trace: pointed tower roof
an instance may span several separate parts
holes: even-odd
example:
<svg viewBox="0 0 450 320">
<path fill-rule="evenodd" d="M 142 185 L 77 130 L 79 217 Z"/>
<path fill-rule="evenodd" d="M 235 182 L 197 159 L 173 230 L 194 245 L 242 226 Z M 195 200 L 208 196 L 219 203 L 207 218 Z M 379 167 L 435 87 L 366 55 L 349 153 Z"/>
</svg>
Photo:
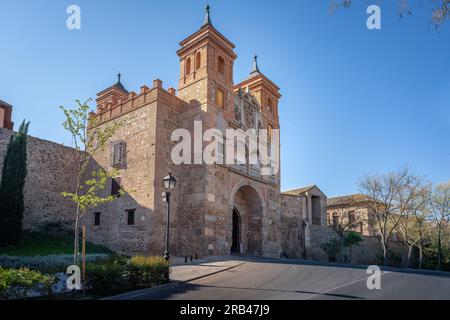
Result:
<svg viewBox="0 0 450 320">
<path fill-rule="evenodd" d="M 181 56 L 186 52 L 190 52 L 191 49 L 196 46 L 201 46 L 204 41 L 214 41 L 221 44 L 221 49 L 225 51 L 227 55 L 234 59 L 237 57 L 233 50 L 236 46 L 219 32 L 212 24 L 210 16 L 210 7 L 208 4 L 205 9 L 205 16 L 203 24 L 200 29 L 195 32 L 183 40 L 179 43 L 181 47 L 177 52 L 178 55 Z"/>
<path fill-rule="evenodd" d="M 256 53 L 253 58 L 253 68 L 249 76 L 249 78 L 251 78 L 258 75 L 261 75 L 261 73 L 258 66 L 258 57 Z"/>
<path fill-rule="evenodd" d="M 117 75 L 117 82 L 113 85 L 103 90 L 96 95 L 101 95 L 111 90 L 112 89 L 118 89 L 127 94 L 129 93 L 127 89 L 125 88 L 121 82 L 121 76 L 122 76 L 120 72 Z"/>
<path fill-rule="evenodd" d="M 122 84 L 121 81 L 121 76 L 122 76 L 120 72 L 117 75 L 117 81 L 115 85 L 114 86 L 126 92 L 128 92 Z"/>
<path fill-rule="evenodd" d="M 212 23 L 210 17 L 210 6 L 208 5 L 206 5 L 205 10 L 205 14 L 204 21 L 202 27 L 209 25 L 212 26 Z"/>
</svg>

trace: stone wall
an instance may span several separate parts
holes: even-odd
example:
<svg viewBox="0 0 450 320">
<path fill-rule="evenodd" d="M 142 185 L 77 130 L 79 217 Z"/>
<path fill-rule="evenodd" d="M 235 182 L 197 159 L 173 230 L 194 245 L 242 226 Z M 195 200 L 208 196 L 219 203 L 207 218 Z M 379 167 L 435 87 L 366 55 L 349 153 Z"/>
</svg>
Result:
<svg viewBox="0 0 450 320">
<path fill-rule="evenodd" d="M 283 256 L 289 258 L 304 258 L 304 248 L 306 244 L 306 241 L 309 241 L 309 233 L 303 234 L 308 230 L 303 230 L 302 222 L 306 219 L 306 214 L 303 210 L 306 201 L 305 197 L 292 195 L 282 194 L 281 197 L 281 226 L 282 236 L 281 243 Z"/>
<path fill-rule="evenodd" d="M 362 236 L 363 240 L 359 246 L 353 246 L 351 254 L 346 250 L 344 259 L 350 260 L 351 255 L 351 263 L 358 264 L 381 264 L 382 251 L 380 242 L 378 237 L 372 236 Z M 327 254 L 322 250 L 321 246 L 332 239 L 338 237 L 337 233 L 330 227 L 321 227 L 312 225 L 311 228 L 311 242 L 312 246 L 308 250 L 308 255 L 312 260 L 328 261 Z M 395 266 L 406 266 L 407 256 L 407 248 L 401 241 L 389 241 L 388 245 L 389 249 L 396 258 L 391 259 L 391 264 Z"/>
<path fill-rule="evenodd" d="M 52 142 L 32 137 L 28 137 L 27 142 L 27 175 L 24 190 L 24 197 L 25 207 L 23 225 L 25 229 L 38 230 L 44 227 L 48 224 L 57 224 L 66 229 L 72 229 L 73 225 L 75 208 L 69 200 L 63 198 L 60 194 L 64 191 L 74 191 L 76 183 L 76 171 L 78 159 L 78 154 L 75 149 Z M 14 132 L 10 130 L 0 128 L 0 168 L 2 168 L 5 154 L 10 137 Z"/>
</svg>

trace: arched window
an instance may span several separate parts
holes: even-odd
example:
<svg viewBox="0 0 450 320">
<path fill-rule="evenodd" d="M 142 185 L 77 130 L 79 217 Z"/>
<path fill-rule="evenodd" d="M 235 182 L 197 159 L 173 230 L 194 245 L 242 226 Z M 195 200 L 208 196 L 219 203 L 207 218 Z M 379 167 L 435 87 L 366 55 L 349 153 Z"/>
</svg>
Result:
<svg viewBox="0 0 450 320">
<path fill-rule="evenodd" d="M 191 71 L 191 58 L 188 58 L 186 61 L 186 67 L 185 65 L 186 75 L 189 75 Z"/>
<path fill-rule="evenodd" d="M 201 54 L 199 51 L 196 55 L 196 67 L 195 65 L 196 70 L 200 69 L 201 65 Z"/>
<path fill-rule="evenodd" d="M 219 73 L 224 74 L 225 74 L 225 62 L 223 58 L 219 56 L 218 59 L 218 69 Z"/>
</svg>

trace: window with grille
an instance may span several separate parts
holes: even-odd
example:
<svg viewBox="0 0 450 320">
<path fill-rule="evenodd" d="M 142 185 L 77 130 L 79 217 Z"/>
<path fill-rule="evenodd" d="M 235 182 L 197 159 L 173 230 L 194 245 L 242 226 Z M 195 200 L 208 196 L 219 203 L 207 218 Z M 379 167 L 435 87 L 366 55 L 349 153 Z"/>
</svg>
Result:
<svg viewBox="0 0 450 320">
<path fill-rule="evenodd" d="M 113 143 L 112 142 L 111 153 L 111 166 L 115 168 L 122 169 L 126 167 L 126 143 L 123 141 L 118 141 Z"/>
</svg>

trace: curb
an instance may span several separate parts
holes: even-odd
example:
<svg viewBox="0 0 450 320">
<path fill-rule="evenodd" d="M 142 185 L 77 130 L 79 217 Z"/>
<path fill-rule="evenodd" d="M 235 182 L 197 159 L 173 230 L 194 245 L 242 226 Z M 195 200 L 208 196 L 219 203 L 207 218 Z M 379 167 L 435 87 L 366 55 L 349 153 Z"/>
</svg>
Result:
<svg viewBox="0 0 450 320">
<path fill-rule="evenodd" d="M 153 287 L 141 289 L 113 296 L 102 298 L 98 300 L 119 300 L 126 299 L 131 300 L 135 297 L 144 294 L 159 290 L 172 288 L 173 287 L 193 281 L 208 277 L 219 273 L 233 269 L 242 265 L 246 263 L 246 261 L 245 261 L 233 266 L 203 275 L 187 279 L 188 280 L 178 281 L 180 280 L 171 281 L 168 283 Z"/>
</svg>

